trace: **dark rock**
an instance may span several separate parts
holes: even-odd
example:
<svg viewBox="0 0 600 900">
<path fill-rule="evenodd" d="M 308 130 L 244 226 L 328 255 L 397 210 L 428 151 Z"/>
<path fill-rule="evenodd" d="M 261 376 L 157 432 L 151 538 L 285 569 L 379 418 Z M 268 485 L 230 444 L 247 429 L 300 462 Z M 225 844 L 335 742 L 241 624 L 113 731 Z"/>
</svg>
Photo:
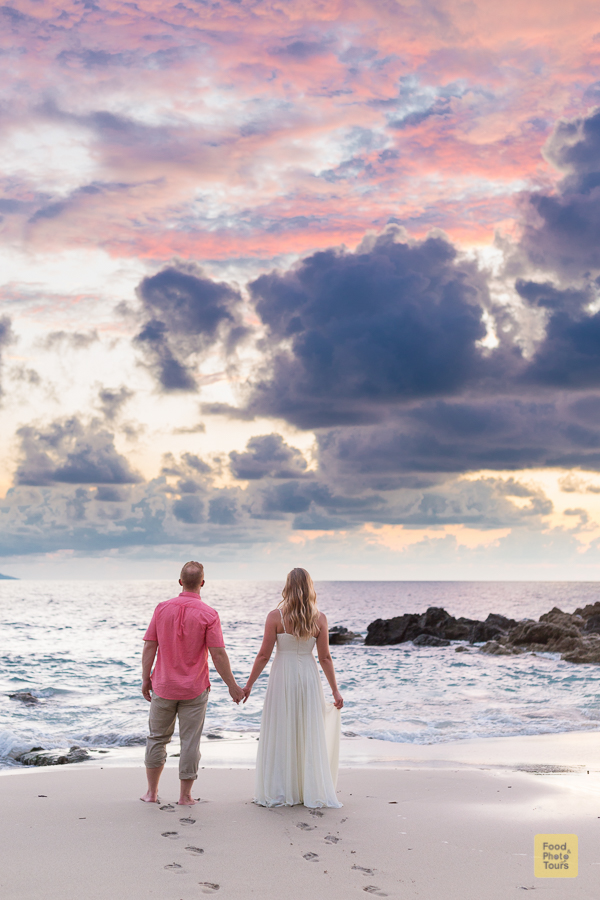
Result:
<svg viewBox="0 0 600 900">
<path fill-rule="evenodd" d="M 360 635 L 350 631 L 343 626 L 334 626 L 329 629 L 329 641 L 330 645 L 338 645 L 348 643 L 361 636 Z"/>
<path fill-rule="evenodd" d="M 600 614 L 598 615 L 593 615 L 584 620 L 585 622 L 583 629 L 584 632 L 589 633 L 600 633 Z"/>
<path fill-rule="evenodd" d="M 449 646 L 450 641 L 438 637 L 433 635 L 422 633 L 413 639 L 413 644 L 417 646 L 438 647 Z"/>
<path fill-rule="evenodd" d="M 574 611 L 573 615 L 580 616 L 585 619 L 592 617 L 590 616 L 600 615 L 600 601 L 598 601 L 593 604 L 589 604 L 582 608 L 578 608 Z"/>
<path fill-rule="evenodd" d="M 462 644 L 455 647 L 455 652 L 470 652 L 470 648 Z"/>
<path fill-rule="evenodd" d="M 473 625 L 469 639 L 471 644 L 472 643 L 488 642 L 506 634 L 506 630 L 494 624 L 489 624 L 487 622 L 477 622 Z"/>
<path fill-rule="evenodd" d="M 571 651 L 564 653 L 562 657 L 564 661 L 581 664 L 600 664 L 600 640 L 596 638 L 585 639 L 582 646 Z"/>
<path fill-rule="evenodd" d="M 565 613 L 555 606 L 551 611 L 540 616 L 539 622 L 548 622 L 563 627 L 573 627 L 581 629 L 585 622 L 585 621 L 580 615 Z"/>
<path fill-rule="evenodd" d="M 27 766 L 51 766 L 82 762 L 90 759 L 91 757 L 88 751 L 82 748 L 76 747 L 71 747 L 68 751 L 60 750 L 46 750 L 34 749 L 22 754 L 16 758 L 17 762 Z"/>
<path fill-rule="evenodd" d="M 17 691 L 17 692 L 9 694 L 9 698 L 23 702 L 26 705 L 34 705 L 40 702 L 38 698 L 34 696 L 31 692 L 27 691 Z"/>
<path fill-rule="evenodd" d="M 565 652 L 572 651 L 583 645 L 582 636 L 578 628 L 574 624 L 562 625 L 546 621 L 538 622 L 523 622 L 519 624 L 509 632 L 508 639 L 509 643 L 516 646 L 522 646 L 532 650 L 541 650 L 549 652 Z"/>
<path fill-rule="evenodd" d="M 365 645 L 380 645 L 397 644 L 411 639 L 417 635 L 420 631 L 415 630 L 419 617 L 417 614 L 404 614 L 404 615 L 387 619 L 377 619 L 368 625 L 365 641 Z M 412 628 L 413 634 L 406 636 L 408 628 Z"/>
<path fill-rule="evenodd" d="M 507 631 L 518 624 L 516 620 L 504 616 L 499 614 L 490 613 L 487 617 L 484 624 L 497 627 L 500 631 Z"/>
</svg>

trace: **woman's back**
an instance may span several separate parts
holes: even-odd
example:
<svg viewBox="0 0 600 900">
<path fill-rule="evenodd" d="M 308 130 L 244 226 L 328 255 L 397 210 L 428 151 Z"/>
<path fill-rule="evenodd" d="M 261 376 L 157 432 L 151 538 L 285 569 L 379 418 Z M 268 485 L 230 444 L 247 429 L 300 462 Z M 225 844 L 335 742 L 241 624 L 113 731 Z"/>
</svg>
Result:
<svg viewBox="0 0 600 900">
<path fill-rule="evenodd" d="M 328 645 L 327 621 L 316 605 L 316 593 L 310 576 L 304 569 L 294 569 L 288 575 L 280 606 L 268 614 L 263 642 L 245 689 L 246 697 L 276 647 L 269 677 L 262 716 L 256 770 L 255 802 L 262 806 L 304 805 L 313 808 L 325 806 L 339 808 L 335 786 L 337 774 L 341 725 L 340 712 L 343 701 L 337 687 Z M 314 653 L 315 646 L 334 695 L 335 705 L 326 703 Z"/>
</svg>

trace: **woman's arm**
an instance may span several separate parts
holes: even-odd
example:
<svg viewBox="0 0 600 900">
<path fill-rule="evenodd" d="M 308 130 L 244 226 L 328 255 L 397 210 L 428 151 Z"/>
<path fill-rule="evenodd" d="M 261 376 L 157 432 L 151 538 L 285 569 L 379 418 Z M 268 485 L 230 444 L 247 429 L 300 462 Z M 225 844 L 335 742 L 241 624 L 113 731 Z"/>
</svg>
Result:
<svg viewBox="0 0 600 900">
<path fill-rule="evenodd" d="M 255 682 L 269 661 L 276 641 L 277 629 L 277 624 L 280 619 L 280 615 L 278 610 L 273 610 L 268 615 L 265 623 L 265 627 L 262 645 L 257 655 L 249 678 L 243 690 L 245 695 L 244 702 L 245 703 Z"/>
<path fill-rule="evenodd" d="M 334 706 L 338 709 L 343 708 L 343 699 L 338 689 L 335 674 L 333 663 L 329 648 L 328 629 L 327 620 L 325 615 L 321 612 L 318 623 L 320 629 L 316 643 L 318 658 L 331 689 L 334 701 Z"/>
</svg>

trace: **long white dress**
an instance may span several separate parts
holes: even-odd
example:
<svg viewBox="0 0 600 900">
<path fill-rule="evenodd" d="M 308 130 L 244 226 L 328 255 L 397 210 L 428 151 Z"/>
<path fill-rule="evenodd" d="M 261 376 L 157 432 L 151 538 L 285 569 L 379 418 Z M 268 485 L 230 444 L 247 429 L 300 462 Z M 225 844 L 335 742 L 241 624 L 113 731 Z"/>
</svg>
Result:
<svg viewBox="0 0 600 900">
<path fill-rule="evenodd" d="M 325 701 L 322 685 L 313 651 L 317 640 L 313 637 L 303 640 L 285 632 L 277 635 L 276 651 L 270 672 L 262 716 L 257 758 L 254 802 L 264 807 L 302 805 L 312 808 L 328 807 L 339 808 L 343 805 L 337 798 L 336 791 L 341 725 L 340 711 L 331 703 Z"/>
</svg>

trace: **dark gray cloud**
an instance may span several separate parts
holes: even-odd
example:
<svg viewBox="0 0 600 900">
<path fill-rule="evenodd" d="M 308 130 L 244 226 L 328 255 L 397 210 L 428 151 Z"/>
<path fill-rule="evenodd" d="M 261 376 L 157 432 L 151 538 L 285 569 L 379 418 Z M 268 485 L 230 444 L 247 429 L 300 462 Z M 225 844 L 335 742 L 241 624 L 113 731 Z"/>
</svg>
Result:
<svg viewBox="0 0 600 900">
<path fill-rule="evenodd" d="M 555 271 L 562 277 L 578 279 L 587 272 L 600 270 L 600 243 L 597 238 L 600 231 L 600 109 L 596 109 L 588 116 L 559 121 L 544 150 L 550 162 L 565 174 L 555 192 L 540 191 L 529 195 L 524 207 L 525 223 L 522 247 L 530 261 L 539 267 Z"/>
<path fill-rule="evenodd" d="M 85 425 L 78 417 L 72 417 L 54 422 L 43 429 L 25 425 L 16 432 L 21 442 L 21 459 L 15 474 L 15 483 L 21 485 L 49 485 L 59 483 L 88 485 L 93 484 L 111 485 L 134 484 L 142 479 L 131 467 L 126 458 L 117 451 L 114 445 L 114 435 L 106 430 L 95 420 Z"/>
<path fill-rule="evenodd" d="M 195 391 L 198 387 L 194 376 L 197 359 L 215 344 L 222 343 L 226 350 L 231 350 L 246 332 L 239 318 L 240 294 L 228 285 L 208 279 L 197 267 L 182 264 L 169 266 L 157 274 L 142 281 L 137 291 L 141 304 L 144 324 L 133 341 L 142 351 L 161 389 L 165 391 Z"/>
<path fill-rule="evenodd" d="M 455 395 L 493 373 L 493 364 L 482 352 L 477 343 L 484 337 L 483 308 L 488 299 L 485 279 L 473 264 L 459 261 L 453 245 L 438 236 L 413 245 L 398 240 L 398 230 L 392 228 L 375 240 L 371 247 L 351 253 L 331 250 L 316 253 L 287 273 L 263 275 L 250 285 L 257 311 L 268 330 L 269 346 L 274 346 L 267 371 L 256 381 L 246 408 L 258 414 L 281 417 L 303 428 L 377 421 L 385 418 L 388 408 L 420 398 Z"/>
<path fill-rule="evenodd" d="M 269 476 L 275 478 L 293 478 L 303 475 L 308 465 L 301 452 L 296 448 L 289 446 L 279 434 L 273 434 L 254 437 L 248 441 L 246 451 L 242 452 L 233 451 L 229 454 L 231 470 L 235 477 L 244 480 L 255 480 Z"/>
<path fill-rule="evenodd" d="M 580 466 L 587 469 L 600 470 L 600 396 L 590 395 L 578 398 L 563 393 L 543 401 L 529 398 L 500 397 L 466 401 L 429 401 L 405 410 L 395 412 L 385 424 L 324 431 L 318 434 L 320 472 L 322 476 L 370 486 L 380 490 L 390 490 L 405 483 L 401 478 L 411 473 L 456 473 L 489 469 L 517 471 L 524 468 Z"/>
</svg>

